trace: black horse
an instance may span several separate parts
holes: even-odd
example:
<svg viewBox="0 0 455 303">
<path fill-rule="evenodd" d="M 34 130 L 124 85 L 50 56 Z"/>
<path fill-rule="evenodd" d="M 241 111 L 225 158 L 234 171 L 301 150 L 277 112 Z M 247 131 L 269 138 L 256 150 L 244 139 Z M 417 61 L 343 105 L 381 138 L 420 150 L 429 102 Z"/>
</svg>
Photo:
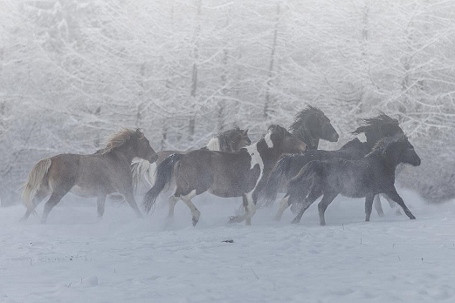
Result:
<svg viewBox="0 0 455 303">
<path fill-rule="evenodd" d="M 292 202 L 298 200 L 304 200 L 303 206 L 292 223 L 298 223 L 306 209 L 318 198 L 323 195 L 322 199 L 318 206 L 321 225 L 325 225 L 324 214 L 328 206 L 338 194 L 355 198 L 365 197 L 365 207 L 366 221 L 370 220 L 371 213 L 374 196 L 381 193 L 385 194 L 399 205 L 410 219 L 416 219 L 397 192 L 395 186 L 395 169 L 399 163 L 407 163 L 418 167 L 422 161 L 405 135 L 398 135 L 391 137 L 387 137 L 379 141 L 370 153 L 360 160 L 332 159 L 323 161 L 317 160 L 310 162 L 303 167 L 297 176 L 289 182 L 288 191 L 285 198 Z"/>
<path fill-rule="evenodd" d="M 329 118 L 318 108 L 311 106 L 307 106 L 297 114 L 294 121 L 289 128 L 289 132 L 304 142 L 307 146 L 307 150 L 316 150 L 318 147 L 320 139 L 329 141 L 330 142 L 337 142 L 339 137 L 338 134 L 332 125 Z"/>
<path fill-rule="evenodd" d="M 352 133 L 357 134 L 364 133 L 368 141 L 362 142 L 357 138 L 350 141 L 344 145 L 338 150 L 333 151 L 315 150 L 309 150 L 302 154 L 284 156 L 276 165 L 270 174 L 265 194 L 266 204 L 271 204 L 276 198 L 277 194 L 280 190 L 285 192 L 287 184 L 292 177 L 296 176 L 304 165 L 314 160 L 325 160 L 337 158 L 349 159 L 353 160 L 362 158 L 371 151 L 374 145 L 382 138 L 399 134 L 404 134 L 397 120 L 390 117 L 384 114 L 380 114 L 379 116 L 365 120 L 365 125 L 359 127 Z M 282 214 L 287 207 L 290 206 L 289 201 L 282 199 L 280 207 L 275 219 L 280 219 Z"/>
</svg>

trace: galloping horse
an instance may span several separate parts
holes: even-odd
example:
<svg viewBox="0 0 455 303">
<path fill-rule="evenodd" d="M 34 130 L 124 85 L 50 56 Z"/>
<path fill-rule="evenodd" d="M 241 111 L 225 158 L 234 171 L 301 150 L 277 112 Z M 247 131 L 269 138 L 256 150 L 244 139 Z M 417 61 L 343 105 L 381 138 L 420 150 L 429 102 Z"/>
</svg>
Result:
<svg viewBox="0 0 455 303">
<path fill-rule="evenodd" d="M 206 150 L 228 152 L 237 152 L 242 148 L 251 144 L 251 140 L 248 136 L 248 130 L 243 130 L 238 127 L 222 132 L 209 140 L 208 144 L 201 149 Z M 157 153 L 158 158 L 155 162 L 151 163 L 147 161 L 139 159 L 140 160 L 134 160 L 132 165 L 133 185 L 136 188 L 144 180 L 151 186 L 153 186 L 155 182 L 156 170 L 157 166 L 169 156 L 176 153 L 183 154 L 189 151 L 161 151 Z M 168 217 L 173 217 L 175 206 L 178 201 L 172 194 L 168 199 L 169 205 L 169 210 Z M 174 188 L 172 185 L 168 188 Z"/>
<path fill-rule="evenodd" d="M 236 152 L 246 146 L 251 144 L 251 140 L 248 136 L 248 130 L 243 130 L 237 127 L 222 132 L 210 139 L 206 146 L 201 149 L 204 149 L 213 151 Z M 134 159 L 131 167 L 133 175 L 133 185 L 136 187 L 144 179 L 149 185 L 153 186 L 154 183 L 156 167 L 167 157 L 175 153 L 185 153 L 189 151 L 166 150 L 157 152 L 158 158 L 155 162 L 151 163 L 142 159 Z"/>
<path fill-rule="evenodd" d="M 339 149 L 334 151 L 316 150 L 310 150 L 301 155 L 289 155 L 285 156 L 276 164 L 269 177 L 267 189 L 265 193 L 267 204 L 272 203 L 276 198 L 278 191 L 283 191 L 290 179 L 298 174 L 304 165 L 314 160 L 327 160 L 336 158 L 351 159 L 360 159 L 370 152 L 376 143 L 381 139 L 388 136 L 392 136 L 398 134 L 404 134 L 397 120 L 383 114 L 376 117 L 364 120 L 366 124 L 354 130 L 354 134 L 364 133 L 368 141 L 362 142 L 357 138 L 348 142 Z M 280 204 L 280 208 L 276 215 L 276 219 L 279 220 L 283 212 L 290 204 L 290 200 L 283 199 Z"/>
<path fill-rule="evenodd" d="M 243 202 L 245 209 L 245 215 L 233 218 L 232 222 L 238 222 L 246 220 L 247 225 L 251 224 L 251 218 L 255 212 L 255 206 L 258 192 L 266 183 L 264 177 L 272 168 L 281 155 L 285 153 L 296 153 L 305 151 L 306 145 L 282 127 L 277 125 L 271 125 L 266 136 L 256 143 L 242 149 L 236 153 L 216 152 L 205 150 L 197 150 L 182 154 L 174 154 L 165 159 L 158 167 L 155 185 L 150 190 L 144 197 L 144 207 L 148 213 L 161 191 L 170 181 L 174 174 L 177 187 L 174 194 L 175 199 L 182 199 L 191 210 L 193 225 L 197 224 L 200 216 L 200 212 L 191 201 L 192 198 L 207 191 L 219 197 L 243 197 Z"/>
<path fill-rule="evenodd" d="M 27 209 L 23 219 L 27 219 L 37 206 L 46 196 L 51 195 L 45 205 L 42 218 L 42 223 L 46 222 L 49 212 L 70 191 L 82 197 L 97 197 L 97 209 L 99 218 L 104 214 L 104 206 L 107 194 L 116 192 L 121 193 L 137 215 L 142 216 L 134 198 L 130 165 L 135 156 L 153 162 L 159 157 L 151 147 L 148 140 L 140 130 L 130 130 L 126 129 L 114 135 L 109 141 L 105 148 L 89 155 L 69 154 L 62 154 L 39 161 L 33 168 L 29 175 L 28 180 L 23 192 L 23 199 Z"/>
<path fill-rule="evenodd" d="M 318 108 L 309 105 L 297 113 L 294 121 L 289 128 L 289 131 L 307 145 L 307 151 L 317 150 L 320 140 L 325 140 L 331 142 L 337 142 L 340 137 L 332 125 L 329 118 Z M 268 200 L 264 204 L 264 193 L 260 191 L 258 199 L 260 203 L 269 206 L 273 201 Z M 285 192 L 285 187 L 282 191 Z M 266 175 L 267 179 L 268 175 Z"/>
<path fill-rule="evenodd" d="M 323 161 L 319 160 L 312 161 L 305 165 L 298 174 L 290 181 L 285 199 L 291 201 L 304 200 L 303 206 L 292 223 L 298 223 L 306 209 L 318 198 L 323 195 L 322 199 L 318 206 L 321 226 L 326 224 L 324 214 L 328 206 L 339 193 L 344 196 L 357 198 L 365 197 L 365 205 L 366 221 L 370 220 L 373 201 L 375 195 L 383 193 L 400 205 L 407 216 L 411 219 L 416 219 L 397 192 L 395 186 L 395 169 L 399 163 L 407 163 L 418 167 L 422 161 L 405 135 L 397 135 L 392 137 L 387 137 L 379 141 L 370 153 L 360 160 L 349 160 L 336 158 Z"/>
</svg>

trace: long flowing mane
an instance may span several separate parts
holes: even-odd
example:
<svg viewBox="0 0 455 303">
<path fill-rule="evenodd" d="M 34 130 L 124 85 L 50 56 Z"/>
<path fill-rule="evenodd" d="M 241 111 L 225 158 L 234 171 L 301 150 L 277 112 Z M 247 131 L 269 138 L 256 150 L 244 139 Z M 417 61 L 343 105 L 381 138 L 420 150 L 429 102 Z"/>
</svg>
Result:
<svg viewBox="0 0 455 303">
<path fill-rule="evenodd" d="M 384 155 L 388 150 L 391 146 L 391 145 L 395 143 L 404 142 L 408 140 L 407 136 L 403 134 L 396 134 L 398 135 L 387 137 L 386 137 L 378 141 L 374 146 L 371 152 L 364 157 L 374 154 Z"/>
<path fill-rule="evenodd" d="M 366 134 L 377 130 L 379 128 L 386 126 L 394 130 L 398 133 L 403 133 L 403 132 L 399 125 L 399 121 L 383 113 L 382 113 L 376 117 L 364 119 L 365 125 L 358 127 L 354 132 L 353 130 L 353 134 L 357 134 L 364 133 Z"/>
<path fill-rule="evenodd" d="M 101 150 L 100 150 L 96 153 L 104 154 L 108 153 L 121 146 L 122 146 L 132 138 L 132 137 L 137 135 L 137 131 L 136 131 L 129 129 L 125 129 L 110 137 L 107 144 L 106 143 L 106 147 Z"/>
<path fill-rule="evenodd" d="M 295 135 L 300 136 L 298 135 L 304 132 L 305 125 L 304 122 L 310 114 L 311 115 L 320 115 L 324 116 L 324 113 L 319 108 L 309 105 L 308 106 L 299 112 L 296 116 L 294 121 L 289 128 L 290 131 Z"/>
</svg>

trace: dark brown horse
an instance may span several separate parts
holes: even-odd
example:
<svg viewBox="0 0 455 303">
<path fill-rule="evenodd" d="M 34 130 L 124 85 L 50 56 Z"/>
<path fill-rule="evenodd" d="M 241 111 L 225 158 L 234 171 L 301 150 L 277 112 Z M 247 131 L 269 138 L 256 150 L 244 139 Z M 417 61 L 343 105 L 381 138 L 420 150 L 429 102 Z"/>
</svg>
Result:
<svg viewBox="0 0 455 303">
<path fill-rule="evenodd" d="M 87 155 L 71 154 L 62 154 L 39 161 L 30 172 L 23 194 L 23 199 L 27 209 L 23 219 L 27 219 L 37 206 L 46 196 L 51 195 L 44 207 L 42 222 L 45 223 L 48 215 L 52 208 L 70 191 L 82 197 L 97 197 L 98 216 L 103 216 L 106 196 L 111 193 L 121 193 L 138 216 L 142 216 L 133 196 L 132 178 L 130 166 L 134 157 L 142 158 L 152 162 L 157 159 L 157 155 L 150 145 L 148 140 L 140 130 L 123 130 L 112 137 L 105 148 L 94 154 Z"/>
<path fill-rule="evenodd" d="M 331 142 L 338 142 L 339 136 L 335 129 L 332 125 L 330 119 L 325 115 L 323 111 L 316 107 L 308 106 L 296 114 L 294 121 L 289 128 L 289 132 L 304 142 L 307 146 L 307 152 L 310 151 L 317 150 L 319 145 L 319 140 L 325 140 Z M 269 199 L 264 203 L 264 191 L 259 194 L 259 204 L 269 206 L 274 202 Z M 284 183 L 281 187 L 281 192 L 287 192 Z"/>
<path fill-rule="evenodd" d="M 176 188 L 174 198 L 183 200 L 191 210 L 192 214 L 193 225 L 196 225 L 199 219 L 200 213 L 190 199 L 207 191 L 219 197 L 243 197 L 245 214 L 234 218 L 232 222 L 239 222 L 245 220 L 247 224 L 251 224 L 251 218 L 255 212 L 255 206 L 258 192 L 266 183 L 265 177 L 282 154 L 289 153 L 296 153 L 305 151 L 306 145 L 299 139 L 280 126 L 272 125 L 265 136 L 258 142 L 240 150 L 236 153 L 216 152 L 205 150 L 198 150 L 183 154 L 174 154 L 165 159 L 158 167 L 155 184 L 149 192 L 144 196 L 144 206 L 147 212 L 151 209 L 159 194 L 175 174 Z"/>
</svg>

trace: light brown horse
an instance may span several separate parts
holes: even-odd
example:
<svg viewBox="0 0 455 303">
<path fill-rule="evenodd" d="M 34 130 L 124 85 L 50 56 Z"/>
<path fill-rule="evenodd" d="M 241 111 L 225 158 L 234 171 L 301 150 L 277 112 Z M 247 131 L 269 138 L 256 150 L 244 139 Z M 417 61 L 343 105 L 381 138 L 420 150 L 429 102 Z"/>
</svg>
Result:
<svg viewBox="0 0 455 303">
<path fill-rule="evenodd" d="M 116 192 L 121 193 L 137 215 L 142 216 L 135 201 L 133 193 L 132 178 L 130 166 L 134 156 L 153 162 L 157 159 L 157 155 L 150 145 L 148 140 L 140 130 L 132 130 L 126 129 L 112 136 L 105 148 L 89 155 L 69 154 L 62 154 L 39 161 L 30 172 L 23 194 L 23 201 L 27 208 L 23 220 L 27 219 L 37 206 L 46 196 L 51 195 L 45 205 L 42 218 L 42 223 L 46 222 L 49 212 L 69 191 L 83 197 L 97 197 L 97 204 L 98 216 L 102 218 L 104 211 L 104 206 L 107 194 Z"/>
</svg>

